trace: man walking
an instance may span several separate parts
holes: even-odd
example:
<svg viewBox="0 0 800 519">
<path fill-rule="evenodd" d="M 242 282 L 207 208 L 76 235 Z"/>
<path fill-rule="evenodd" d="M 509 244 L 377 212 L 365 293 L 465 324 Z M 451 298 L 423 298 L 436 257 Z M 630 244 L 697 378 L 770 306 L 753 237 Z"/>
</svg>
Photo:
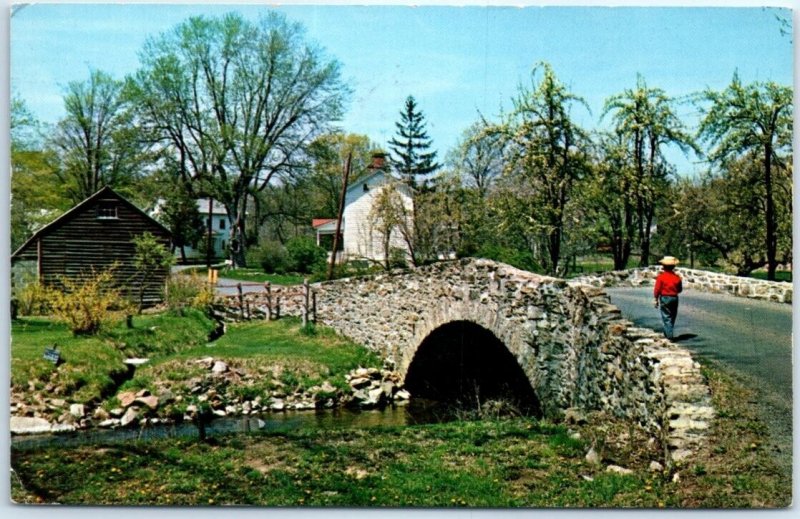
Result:
<svg viewBox="0 0 800 519">
<path fill-rule="evenodd" d="M 654 290 L 655 307 L 659 308 L 664 328 L 664 334 L 667 339 L 673 340 L 673 331 L 678 309 L 678 295 L 682 290 L 682 280 L 674 271 L 675 267 L 680 261 L 672 256 L 666 256 L 659 261 L 662 266 L 663 270 L 656 278 Z"/>
</svg>

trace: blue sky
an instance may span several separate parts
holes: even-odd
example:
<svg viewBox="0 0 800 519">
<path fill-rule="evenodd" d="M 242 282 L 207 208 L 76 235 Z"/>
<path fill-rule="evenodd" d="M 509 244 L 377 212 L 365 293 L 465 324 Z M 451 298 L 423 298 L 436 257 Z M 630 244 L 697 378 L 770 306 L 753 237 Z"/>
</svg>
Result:
<svg viewBox="0 0 800 519">
<path fill-rule="evenodd" d="M 758 8 L 502 7 L 288 6 L 276 8 L 307 28 L 307 37 L 321 45 L 342 64 L 343 76 L 355 91 L 341 126 L 345 131 L 365 134 L 381 146 L 391 139 L 405 96 L 414 95 L 428 122 L 428 129 L 441 158 L 457 141 L 461 132 L 482 114 L 493 119 L 503 107 L 507 110 L 520 82 L 529 83 L 531 69 L 538 61 L 550 62 L 559 78 L 587 101 L 592 113 L 578 107 L 572 115 L 588 130 L 609 123 L 599 120 L 605 98 L 633 86 L 640 72 L 650 86 L 662 88 L 671 96 L 681 97 L 706 88 L 724 89 L 736 69 L 744 81 L 772 81 L 792 85 L 792 41 L 780 33 L 774 10 Z M 90 68 L 101 69 L 120 79 L 138 68 L 138 53 L 147 37 L 166 31 L 191 15 L 217 16 L 234 10 L 253 20 L 270 7 L 254 5 L 64 4 L 34 4 L 20 9 L 11 19 L 10 65 L 12 94 L 21 96 L 39 119 L 53 124 L 63 115 L 62 96 L 68 82 L 87 79 Z M 675 151 L 669 156 L 685 174 L 698 167 Z M 687 105 L 678 108 L 688 125 L 697 124 L 693 107 Z"/>
</svg>

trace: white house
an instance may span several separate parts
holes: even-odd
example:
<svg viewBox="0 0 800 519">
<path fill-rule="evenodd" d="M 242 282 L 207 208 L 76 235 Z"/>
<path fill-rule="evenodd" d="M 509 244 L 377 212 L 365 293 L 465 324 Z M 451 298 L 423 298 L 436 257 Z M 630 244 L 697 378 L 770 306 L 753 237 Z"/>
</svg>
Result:
<svg viewBox="0 0 800 519">
<path fill-rule="evenodd" d="M 226 208 L 219 202 L 212 199 L 209 206 L 209 198 L 201 198 L 196 200 L 197 207 L 204 224 L 204 236 L 207 236 L 210 215 L 211 237 L 214 259 L 227 258 L 227 247 L 230 242 L 230 228 Z M 196 249 L 188 245 L 183 247 L 187 260 L 205 259 L 207 252 L 204 248 L 205 238 L 198 245 Z M 150 215 L 157 219 L 164 201 L 159 200 Z M 181 251 L 177 248 L 175 252 L 176 257 L 181 258 Z"/>
<path fill-rule="evenodd" d="M 369 168 L 372 172 L 349 186 L 346 192 L 341 231 L 338 261 L 363 260 L 382 262 L 386 261 L 386 254 L 394 250 L 403 250 L 408 256 L 408 248 L 401 232 L 400 225 L 395 225 L 387 229 L 376 206 L 382 195 L 394 196 L 394 202 L 406 220 L 406 227 L 410 226 L 413 204 L 410 188 L 393 177 L 386 169 L 384 155 L 374 155 L 372 164 Z M 316 232 L 318 245 L 330 248 L 332 239 L 336 229 L 336 219 L 316 219 L 311 223 Z M 385 231 L 389 231 L 388 242 L 385 238 Z"/>
</svg>

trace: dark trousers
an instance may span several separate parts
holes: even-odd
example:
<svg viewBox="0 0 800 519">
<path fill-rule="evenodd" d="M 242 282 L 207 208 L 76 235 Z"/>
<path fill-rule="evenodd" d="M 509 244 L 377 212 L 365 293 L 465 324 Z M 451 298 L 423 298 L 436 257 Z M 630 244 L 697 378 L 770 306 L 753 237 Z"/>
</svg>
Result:
<svg viewBox="0 0 800 519">
<path fill-rule="evenodd" d="M 661 296 L 659 302 L 659 307 L 664 329 L 664 334 L 667 339 L 673 339 L 673 332 L 678 310 L 678 305 L 679 301 L 677 296 Z"/>
</svg>

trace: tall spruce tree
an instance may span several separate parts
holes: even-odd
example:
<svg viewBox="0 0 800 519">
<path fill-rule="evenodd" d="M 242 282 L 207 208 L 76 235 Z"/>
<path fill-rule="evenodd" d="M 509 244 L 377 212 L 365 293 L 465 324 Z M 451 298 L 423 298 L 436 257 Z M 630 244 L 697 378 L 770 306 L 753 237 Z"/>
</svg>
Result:
<svg viewBox="0 0 800 519">
<path fill-rule="evenodd" d="M 427 135 L 425 127 L 426 125 L 423 113 L 418 110 L 417 104 L 413 96 L 409 96 L 406 100 L 404 110 L 400 112 L 401 118 L 396 124 L 398 134 L 389 143 L 389 147 L 392 153 L 392 160 L 397 170 L 406 182 L 412 187 L 416 187 L 420 179 L 424 180 L 424 176 L 434 172 L 441 166 L 436 161 L 436 151 L 426 152 L 430 147 L 433 140 Z"/>
</svg>

